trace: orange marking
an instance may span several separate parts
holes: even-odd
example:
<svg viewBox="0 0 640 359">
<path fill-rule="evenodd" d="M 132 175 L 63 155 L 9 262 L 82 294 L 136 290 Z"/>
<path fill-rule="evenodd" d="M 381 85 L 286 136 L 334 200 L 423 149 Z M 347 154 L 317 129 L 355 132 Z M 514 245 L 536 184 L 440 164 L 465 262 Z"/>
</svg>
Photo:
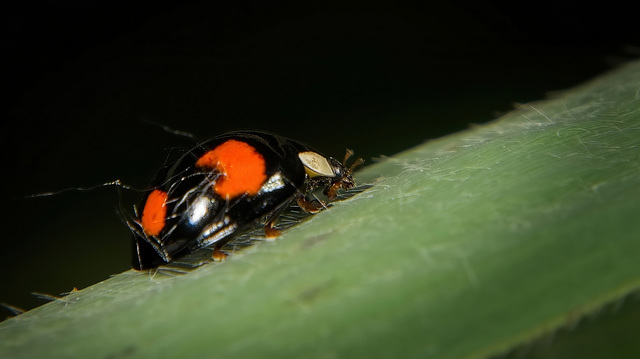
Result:
<svg viewBox="0 0 640 359">
<path fill-rule="evenodd" d="M 222 177 L 217 180 L 214 189 L 217 194 L 227 199 L 233 198 L 245 194 L 256 195 L 267 178 L 266 173 L 266 166 L 264 158 L 255 148 L 244 142 L 236 140 L 230 139 L 205 154 L 196 162 L 196 166 L 204 169 L 211 170 L 215 169 L 221 172 Z"/>
<path fill-rule="evenodd" d="M 150 193 L 147 199 L 142 213 L 141 222 L 144 232 L 148 235 L 155 236 L 159 235 L 162 230 L 165 226 L 166 210 L 167 193 L 157 189 Z"/>
</svg>

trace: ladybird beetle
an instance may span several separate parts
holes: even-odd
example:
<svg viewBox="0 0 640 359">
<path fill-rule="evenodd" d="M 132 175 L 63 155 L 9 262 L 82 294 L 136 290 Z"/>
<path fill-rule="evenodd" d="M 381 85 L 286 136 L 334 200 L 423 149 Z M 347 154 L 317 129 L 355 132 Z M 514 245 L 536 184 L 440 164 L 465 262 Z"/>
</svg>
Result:
<svg viewBox="0 0 640 359">
<path fill-rule="evenodd" d="M 338 189 L 349 189 L 355 185 L 352 175 L 353 168 L 363 162 L 360 158 L 347 169 L 346 162 L 353 152 L 348 150 L 342 163 L 331 157 L 327 158 L 300 142 L 269 133 L 257 131 L 236 131 L 217 136 L 198 145 L 167 164 L 159 171 L 136 211 L 134 220 L 128 221 L 134 237 L 132 267 L 137 270 L 151 269 L 170 262 L 181 256 L 203 247 L 213 247 L 213 260 L 220 260 L 227 256 L 219 250 L 237 234 L 261 220 L 266 220 L 264 227 L 266 237 L 276 237 L 280 231 L 273 226 L 279 216 L 295 198 L 299 206 L 307 212 L 316 213 L 321 207 L 305 198 L 307 194 L 317 188 L 324 187 L 324 193 L 329 200 L 336 199 Z"/>
</svg>

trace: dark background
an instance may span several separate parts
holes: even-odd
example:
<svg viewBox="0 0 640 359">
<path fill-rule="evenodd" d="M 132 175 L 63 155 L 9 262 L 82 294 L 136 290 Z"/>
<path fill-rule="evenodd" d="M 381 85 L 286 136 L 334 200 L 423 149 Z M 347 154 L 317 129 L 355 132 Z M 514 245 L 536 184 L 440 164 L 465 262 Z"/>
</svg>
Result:
<svg viewBox="0 0 640 359">
<path fill-rule="evenodd" d="M 129 268 L 130 236 L 114 210 L 120 206 L 130 208 L 141 194 L 109 187 L 86 191 L 71 191 L 44 198 L 24 198 L 30 194 L 94 185 L 117 179 L 143 189 L 162 164 L 167 149 L 193 143 L 148 122 L 153 122 L 192 133 L 202 139 L 233 129 L 260 128 L 298 139 L 339 158 L 347 145 L 370 162 L 380 155 L 391 155 L 431 139 L 464 129 L 470 124 L 486 122 L 513 108 L 513 103 L 543 99 L 552 91 L 572 87 L 639 55 L 637 8 L 619 7 L 612 3 L 588 5 L 581 1 L 515 4 L 494 2 L 404 3 L 387 4 L 311 2 L 299 8 L 269 2 L 247 1 L 224 5 L 213 2 L 147 6 L 103 1 L 77 5 L 61 4 L 13 6 L 2 15 L 2 48 L 4 99 L 1 141 L 3 195 L 0 242 L 0 302 L 26 309 L 45 303 L 30 292 L 57 294 L 90 285 Z M 0 320 L 11 313 L 1 309 Z"/>
</svg>

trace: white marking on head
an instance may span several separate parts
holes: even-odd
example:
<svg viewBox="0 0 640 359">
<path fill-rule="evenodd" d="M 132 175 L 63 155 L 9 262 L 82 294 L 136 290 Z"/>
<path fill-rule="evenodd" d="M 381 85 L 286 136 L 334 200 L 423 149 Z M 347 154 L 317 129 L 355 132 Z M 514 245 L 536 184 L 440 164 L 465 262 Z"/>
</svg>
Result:
<svg viewBox="0 0 640 359">
<path fill-rule="evenodd" d="M 311 177 L 321 176 L 328 177 L 334 177 L 335 173 L 332 167 L 327 159 L 316 152 L 308 151 L 298 153 L 299 158 L 304 166 L 307 174 Z"/>
</svg>

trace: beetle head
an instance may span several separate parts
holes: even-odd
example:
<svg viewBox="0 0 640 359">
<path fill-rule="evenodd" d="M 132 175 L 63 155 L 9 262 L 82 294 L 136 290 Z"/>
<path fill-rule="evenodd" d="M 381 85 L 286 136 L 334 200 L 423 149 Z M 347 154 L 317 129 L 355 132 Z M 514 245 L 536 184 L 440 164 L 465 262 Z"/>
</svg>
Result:
<svg viewBox="0 0 640 359">
<path fill-rule="evenodd" d="M 349 189 L 355 186 L 355 181 L 352 175 L 353 170 L 365 161 L 361 158 L 356 159 L 348 168 L 347 165 L 347 161 L 354 153 L 352 150 L 347 148 L 343 161 L 341 162 L 333 158 L 328 159 L 334 173 L 330 186 L 326 187 L 324 194 L 330 199 L 336 199 L 338 189 Z"/>
</svg>

